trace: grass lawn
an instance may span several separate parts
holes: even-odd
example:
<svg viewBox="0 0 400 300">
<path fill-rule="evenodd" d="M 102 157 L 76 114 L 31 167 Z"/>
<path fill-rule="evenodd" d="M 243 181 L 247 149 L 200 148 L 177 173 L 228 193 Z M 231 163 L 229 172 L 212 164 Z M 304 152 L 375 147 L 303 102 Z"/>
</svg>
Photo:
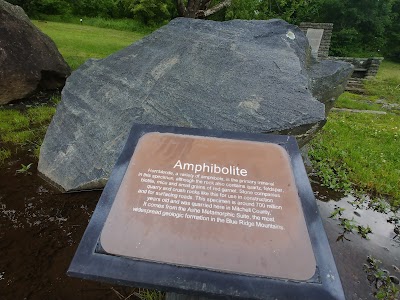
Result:
<svg viewBox="0 0 400 300">
<path fill-rule="evenodd" d="M 83 25 L 92 26 L 100 28 L 113 29 L 120 31 L 127 31 L 148 34 L 156 29 L 162 25 L 152 26 L 145 25 L 139 21 L 130 18 L 118 19 L 113 19 L 98 17 L 83 17 Z M 61 15 L 40 15 L 37 20 L 61 23 L 81 24 L 80 23 L 81 16 Z"/>
<path fill-rule="evenodd" d="M 355 94 L 348 92 L 344 92 L 339 98 L 336 102 L 335 105 L 336 108 L 343 108 L 363 110 L 376 110 L 378 111 L 383 110 L 381 106 L 381 105 L 375 103 L 379 98 L 379 97 L 367 95 L 363 95 Z"/>
<path fill-rule="evenodd" d="M 145 34 L 136 32 L 122 31 L 111 29 L 98 28 L 96 27 L 77 24 L 61 23 L 45 21 L 32 21 L 38 28 L 51 37 L 56 44 L 61 54 L 74 71 L 89 58 L 103 58 L 121 49 L 142 38 Z"/>
<path fill-rule="evenodd" d="M 342 94 L 335 106 L 342 108 L 348 108 L 366 110 L 381 110 L 386 111 L 387 115 L 379 115 L 362 113 L 340 112 L 331 112 L 327 123 L 310 145 L 310 156 L 317 173 L 321 180 L 322 184 L 335 190 L 348 191 L 352 189 L 359 189 L 385 198 L 395 207 L 400 207 L 400 115 L 398 110 L 386 110 L 381 102 L 400 104 L 400 64 L 384 61 L 376 78 L 366 82 L 367 95 L 358 95 L 347 93 Z"/>
<path fill-rule="evenodd" d="M 387 61 L 383 61 L 381 65 L 380 70 L 375 78 L 369 81 L 367 81 L 365 85 L 369 94 L 373 97 L 379 98 L 383 98 L 389 103 L 395 103 L 400 105 L 400 64 L 395 62 Z"/>
</svg>

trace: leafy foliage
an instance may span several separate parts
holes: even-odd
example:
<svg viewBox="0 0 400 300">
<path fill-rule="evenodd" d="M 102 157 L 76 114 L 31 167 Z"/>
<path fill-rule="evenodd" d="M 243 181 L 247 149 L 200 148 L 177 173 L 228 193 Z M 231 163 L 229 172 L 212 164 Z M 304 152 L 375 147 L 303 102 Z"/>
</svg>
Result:
<svg viewBox="0 0 400 300">
<path fill-rule="evenodd" d="M 225 14 L 225 19 L 229 20 L 236 19 L 255 19 L 259 13 L 258 11 L 258 7 L 259 1 L 257 0 L 233 0 L 231 5 L 227 10 Z"/>
<path fill-rule="evenodd" d="M 400 0 L 395 0 L 395 1 L 392 8 L 391 21 L 392 19 L 391 24 L 387 27 L 386 32 L 387 41 L 387 45 L 384 51 L 384 54 L 390 56 L 395 59 L 400 60 Z"/>
<path fill-rule="evenodd" d="M 260 19 L 281 18 L 291 23 L 298 24 L 303 21 L 334 23 L 331 48 L 331 55 L 344 56 L 386 56 L 400 59 L 400 0 L 386 0 L 382 1 L 370 0 L 267 0 L 232 0 L 230 5 L 211 17 L 213 20 L 250 19 Z M 195 11 L 199 3 L 205 4 L 207 8 L 214 7 L 224 2 L 224 0 L 201 1 L 175 0 L 75 0 L 71 1 L 63 0 L 9 0 L 9 2 L 22 6 L 30 17 L 38 17 L 44 14 L 51 15 L 73 15 L 81 17 L 122 18 L 134 18 L 149 25 L 162 24 L 178 15 L 178 6 Z M 192 17 L 197 16 L 196 11 L 186 15 Z"/>
<path fill-rule="evenodd" d="M 260 2 L 258 19 L 280 18 L 293 23 L 297 12 L 303 7 L 307 5 L 309 1 L 307 0 L 262 0 Z"/>
<path fill-rule="evenodd" d="M 308 0 L 233 0 L 231 6 L 227 10 L 225 16 L 226 19 L 263 19 L 280 18 L 292 23 L 295 22 L 296 17 L 298 12 L 306 8 L 310 1 Z"/>
<path fill-rule="evenodd" d="M 400 0 L 387 0 L 383 1 L 369 0 L 349 0 L 345 1 L 339 0 L 316 0 L 300 10 L 296 22 L 306 21 L 335 23 L 332 38 L 331 54 L 339 56 L 351 56 L 380 55 L 384 54 L 390 56 L 394 56 L 400 45 L 400 37 L 398 33 L 399 20 Z M 397 45 L 397 50 L 393 46 L 390 45 Z"/>
<path fill-rule="evenodd" d="M 29 16 L 36 16 L 41 13 L 52 14 L 67 14 L 71 13 L 71 6 L 69 2 L 64 0 L 7 0 L 11 3 L 22 7 Z"/>
<path fill-rule="evenodd" d="M 129 6 L 129 8 L 135 17 L 144 23 L 144 24 L 149 25 L 159 24 L 167 20 L 171 19 L 174 13 L 174 5 L 171 0 L 133 0 Z"/>
</svg>

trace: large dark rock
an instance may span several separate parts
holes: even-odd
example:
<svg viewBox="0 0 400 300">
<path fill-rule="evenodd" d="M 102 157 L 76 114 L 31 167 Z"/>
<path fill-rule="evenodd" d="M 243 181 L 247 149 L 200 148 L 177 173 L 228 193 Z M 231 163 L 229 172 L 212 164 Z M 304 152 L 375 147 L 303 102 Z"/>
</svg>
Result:
<svg viewBox="0 0 400 300">
<path fill-rule="evenodd" d="M 63 86 L 67 77 L 71 72 L 69 67 L 62 57 L 53 41 L 46 35 L 41 32 L 32 24 L 22 8 L 15 6 L 4 1 L 0 0 L 0 105 L 5 104 L 11 101 L 25 98 L 33 94 L 37 89 L 55 89 Z"/>
<path fill-rule="evenodd" d="M 242 21 L 218 22 L 188 19 L 177 19 L 138 42 L 102 60 L 90 60 L 70 76 L 62 93 L 62 100 L 49 128 L 40 155 L 39 172 L 65 190 L 72 190 L 103 187 L 133 123 L 144 123 L 265 133 L 269 132 L 295 134 L 299 137 L 300 143 L 304 143 L 325 123 L 325 105 L 320 101 L 327 101 L 341 92 L 353 68 L 350 64 L 338 62 L 317 64 L 311 57 L 307 38 L 297 27 L 280 20 L 262 21 Z"/>
</svg>

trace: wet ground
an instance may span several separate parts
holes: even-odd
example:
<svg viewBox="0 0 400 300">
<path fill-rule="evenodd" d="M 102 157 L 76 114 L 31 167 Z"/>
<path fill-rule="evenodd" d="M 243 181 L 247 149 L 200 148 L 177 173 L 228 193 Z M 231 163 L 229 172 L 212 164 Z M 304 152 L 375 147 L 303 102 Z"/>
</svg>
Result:
<svg viewBox="0 0 400 300">
<path fill-rule="evenodd" d="M 67 269 L 101 193 L 93 192 L 61 194 L 38 177 L 34 163 L 27 173 L 16 174 L 16 170 L 23 164 L 27 165 L 33 161 L 32 157 L 19 152 L 19 158 L 14 158 L 0 168 L 0 299 L 121 299 L 110 285 L 70 278 L 65 275 Z M 113 287 L 120 293 L 127 296 L 132 289 Z"/>
<path fill-rule="evenodd" d="M 19 152 L 17 157 L 7 161 L 0 169 L 0 299 L 124 299 L 121 295 L 128 296 L 132 288 L 115 287 L 105 284 L 69 278 L 65 275 L 67 269 L 92 213 L 100 196 L 100 192 L 87 192 L 67 194 L 61 194 L 37 176 L 36 163 L 27 153 Z M 346 294 L 348 299 L 374 299 L 372 294 L 374 290 L 370 285 L 363 267 L 369 254 L 383 262 L 382 267 L 398 277 L 400 276 L 396 268 L 400 267 L 400 242 L 395 238 L 394 225 L 387 222 L 388 216 L 371 210 L 359 209 L 355 210 L 347 201 L 352 201 L 352 198 L 345 198 L 337 202 L 339 196 L 330 194 L 315 184 L 313 188 L 316 192 L 319 207 Z M 344 208 L 343 217 L 353 218 L 360 224 L 370 226 L 373 233 L 369 234 L 370 240 L 363 239 L 358 234 L 347 234 L 346 238 L 350 240 L 336 241 L 343 231 L 342 227 L 338 225 L 339 221 L 329 218 L 336 205 Z M 31 169 L 24 173 L 16 173 L 22 164 L 27 165 L 33 163 Z"/>
<path fill-rule="evenodd" d="M 367 275 L 363 267 L 367 262 L 367 257 L 371 256 L 381 261 L 380 269 L 389 271 L 392 276 L 400 277 L 400 237 L 395 235 L 395 224 L 387 222 L 393 214 L 391 212 L 387 213 L 380 213 L 368 207 L 368 201 L 357 208 L 350 203 L 357 202 L 357 199 L 351 195 L 347 196 L 331 193 L 325 189 L 314 183 L 313 188 L 323 222 L 341 279 L 342 283 L 347 299 L 357 300 L 362 299 L 376 299 L 372 294 L 377 290 L 368 282 Z M 354 220 L 353 224 L 371 228 L 372 233 L 367 235 L 368 239 L 361 237 L 354 229 L 354 233 L 349 233 L 345 234 L 345 238 L 337 240 L 343 233 L 344 229 L 339 220 L 330 217 L 332 213 L 336 208 L 345 208 L 341 217 L 350 220 Z"/>
</svg>

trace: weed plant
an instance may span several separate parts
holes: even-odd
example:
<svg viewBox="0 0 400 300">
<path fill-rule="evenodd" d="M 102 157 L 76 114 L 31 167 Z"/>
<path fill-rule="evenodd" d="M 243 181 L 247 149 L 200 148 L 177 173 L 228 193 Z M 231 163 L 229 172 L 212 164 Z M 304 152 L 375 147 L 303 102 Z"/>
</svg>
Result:
<svg viewBox="0 0 400 300">
<path fill-rule="evenodd" d="M 7 149 L 1 148 L 0 149 L 0 167 L 3 163 L 4 165 L 5 160 L 11 157 L 11 151 Z"/>
<path fill-rule="evenodd" d="M 368 234 L 371 234 L 372 232 L 371 228 L 368 226 L 366 227 L 358 224 L 354 219 L 355 218 L 349 219 L 345 218 L 342 216 L 345 209 L 340 207 L 335 207 L 334 211 L 333 211 L 329 217 L 330 218 L 340 221 L 339 226 L 341 226 L 343 230 L 343 231 L 338 237 L 336 241 L 343 241 L 345 240 L 350 241 L 350 240 L 347 236 L 350 234 L 355 232 L 363 238 L 365 239 L 369 239 Z"/>
<path fill-rule="evenodd" d="M 391 300 L 399 299 L 398 297 L 400 296 L 399 279 L 395 276 L 390 274 L 390 272 L 381 268 L 381 261 L 370 256 L 367 257 L 367 262 L 364 266 L 364 270 L 367 274 L 367 278 L 369 282 L 375 289 L 374 295 L 376 299 Z"/>
<path fill-rule="evenodd" d="M 139 288 L 140 289 L 136 289 L 132 290 L 128 296 L 126 296 L 122 294 L 118 291 L 112 287 L 111 288 L 115 293 L 118 299 L 123 300 L 133 299 L 135 296 L 137 299 L 144 300 L 161 300 L 165 299 L 165 293 L 160 291 L 155 290 L 151 290 Z"/>
<path fill-rule="evenodd" d="M 21 164 L 21 168 L 17 170 L 16 169 L 16 174 L 31 175 L 33 174 L 29 171 L 32 165 L 32 163 L 30 163 L 27 165 Z"/>
</svg>

